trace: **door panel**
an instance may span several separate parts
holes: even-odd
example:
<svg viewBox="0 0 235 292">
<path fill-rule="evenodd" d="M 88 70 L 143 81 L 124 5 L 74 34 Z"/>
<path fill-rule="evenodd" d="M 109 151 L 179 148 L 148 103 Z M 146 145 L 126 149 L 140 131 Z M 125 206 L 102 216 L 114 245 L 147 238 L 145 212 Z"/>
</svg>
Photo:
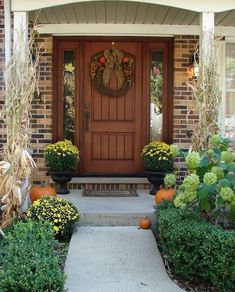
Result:
<svg viewBox="0 0 235 292">
<path fill-rule="evenodd" d="M 117 97 L 111 97 L 101 94 L 94 86 L 91 81 L 89 69 L 92 56 L 106 49 L 111 48 L 111 42 L 86 42 L 84 45 L 84 104 L 90 104 L 90 110 L 89 131 L 84 131 L 84 154 L 83 173 L 109 174 L 122 173 L 137 174 L 142 172 L 142 162 L 140 157 L 140 153 L 142 148 L 142 54 L 142 42 L 119 42 L 115 44 L 116 48 L 132 55 L 135 60 L 135 79 L 133 85 L 123 96 Z M 118 81 L 114 70 L 111 75 L 109 87 L 113 88 L 118 88 Z"/>
</svg>

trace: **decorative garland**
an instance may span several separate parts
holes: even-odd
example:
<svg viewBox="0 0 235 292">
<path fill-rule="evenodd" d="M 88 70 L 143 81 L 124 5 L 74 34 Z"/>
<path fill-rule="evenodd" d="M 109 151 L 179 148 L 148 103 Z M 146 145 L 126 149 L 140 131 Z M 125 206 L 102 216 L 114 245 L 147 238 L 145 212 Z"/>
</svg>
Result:
<svg viewBox="0 0 235 292">
<path fill-rule="evenodd" d="M 123 95 L 129 90 L 133 83 L 134 77 L 134 59 L 126 54 L 116 49 L 109 49 L 98 53 L 92 59 L 90 66 L 90 72 L 92 80 L 95 86 L 99 92 L 105 95 L 113 97 L 118 97 Z M 114 89 L 110 88 L 109 83 L 111 76 L 113 69 L 117 77 L 119 86 L 118 89 Z"/>
</svg>

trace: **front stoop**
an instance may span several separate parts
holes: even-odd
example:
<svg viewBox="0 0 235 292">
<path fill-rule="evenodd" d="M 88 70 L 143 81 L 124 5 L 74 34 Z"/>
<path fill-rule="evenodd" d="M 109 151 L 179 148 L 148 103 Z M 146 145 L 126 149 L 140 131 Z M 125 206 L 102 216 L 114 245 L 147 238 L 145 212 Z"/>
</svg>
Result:
<svg viewBox="0 0 235 292">
<path fill-rule="evenodd" d="M 153 224 L 155 223 L 154 204 L 154 196 L 150 196 L 148 191 L 143 191 L 137 190 L 138 197 L 82 197 L 82 190 L 71 190 L 69 195 L 61 196 L 74 203 L 76 207 L 80 210 L 81 214 L 81 218 L 79 221 L 79 226 L 138 226 L 139 219 L 148 216 L 151 220 Z"/>
<path fill-rule="evenodd" d="M 135 227 L 78 227 L 72 237 L 65 266 L 65 272 L 67 276 L 65 287 L 70 292 L 143 292 L 177 292 L 184 291 L 171 281 L 166 272 L 152 232 L 149 230 L 140 230 Z"/>
<path fill-rule="evenodd" d="M 72 189 L 78 189 L 99 190 L 128 190 L 132 189 L 139 190 L 150 190 L 151 186 L 146 177 L 74 177 L 70 183 L 69 184 L 69 188 Z"/>
</svg>

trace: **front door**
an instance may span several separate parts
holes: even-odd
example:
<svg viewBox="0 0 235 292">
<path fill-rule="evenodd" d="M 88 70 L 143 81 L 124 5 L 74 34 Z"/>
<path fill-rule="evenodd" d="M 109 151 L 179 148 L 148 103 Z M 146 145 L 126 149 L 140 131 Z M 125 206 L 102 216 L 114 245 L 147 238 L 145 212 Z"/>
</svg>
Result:
<svg viewBox="0 0 235 292">
<path fill-rule="evenodd" d="M 104 38 L 54 37 L 54 44 L 55 59 L 54 66 L 54 96 L 53 113 L 54 141 L 65 139 L 70 139 L 77 145 L 80 151 L 80 160 L 78 171 L 79 175 L 140 175 L 144 173 L 143 165 L 140 153 L 144 145 L 155 139 L 171 143 L 172 130 L 172 39 L 168 38 L 114 38 Z M 129 56 L 133 60 L 131 85 L 120 94 L 120 77 L 117 67 L 113 66 L 109 73 L 109 77 L 106 81 L 109 92 L 99 89 L 92 78 L 91 64 L 95 57 L 108 50 L 112 53 L 114 49 L 125 56 Z M 119 96 L 110 95 L 109 91 L 115 92 L 119 91 Z"/>
<path fill-rule="evenodd" d="M 112 42 L 86 42 L 84 45 L 84 106 L 83 110 L 84 136 L 84 154 L 83 173 L 108 174 L 139 174 L 142 170 L 142 165 L 140 157 L 140 153 L 143 145 L 143 131 L 142 98 L 143 94 L 142 85 L 142 43 L 138 42 L 118 42 L 114 44 L 115 48 L 121 52 L 125 52 L 132 56 L 134 63 L 133 83 L 128 91 L 120 96 L 114 97 L 104 94 L 96 88 L 91 80 L 90 73 L 90 64 L 93 56 L 102 51 L 112 48 Z M 109 82 L 108 87 L 113 90 L 118 89 L 118 77 L 113 68 Z"/>
</svg>

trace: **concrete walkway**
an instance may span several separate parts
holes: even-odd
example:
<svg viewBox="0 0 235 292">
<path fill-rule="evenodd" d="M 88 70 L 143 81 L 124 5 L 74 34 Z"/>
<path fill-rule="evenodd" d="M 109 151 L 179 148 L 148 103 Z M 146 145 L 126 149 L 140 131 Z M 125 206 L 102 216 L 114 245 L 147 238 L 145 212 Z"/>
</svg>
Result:
<svg viewBox="0 0 235 292">
<path fill-rule="evenodd" d="M 121 226 L 95 227 L 88 226 L 86 227 L 78 227 L 71 240 L 67 259 L 65 269 L 67 276 L 65 288 L 70 292 L 151 292 L 171 292 L 184 291 L 171 281 L 166 272 L 153 235 L 150 230 L 141 230 L 136 227 L 131 226 L 125 227 Z"/>
</svg>

